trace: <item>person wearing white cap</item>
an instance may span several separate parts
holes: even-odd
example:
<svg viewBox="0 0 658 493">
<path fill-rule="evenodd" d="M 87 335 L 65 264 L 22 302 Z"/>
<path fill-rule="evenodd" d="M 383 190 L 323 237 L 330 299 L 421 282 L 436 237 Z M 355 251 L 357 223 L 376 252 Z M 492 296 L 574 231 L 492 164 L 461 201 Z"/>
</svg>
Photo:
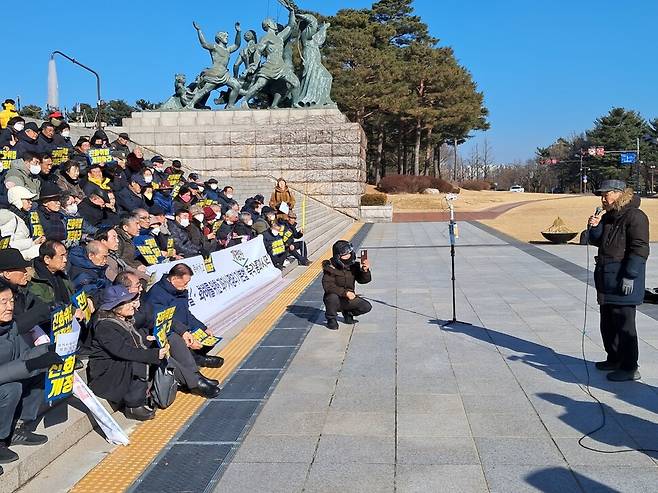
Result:
<svg viewBox="0 0 658 493">
<path fill-rule="evenodd" d="M 9 238 L 9 247 L 18 249 L 26 260 L 31 260 L 35 258 L 39 255 L 39 246 L 46 240 L 43 236 L 35 239 L 31 237 L 28 225 L 25 220 L 29 221 L 29 211 L 32 206 L 32 200 L 37 196 L 25 188 L 17 186 L 11 188 L 8 192 L 8 196 L 10 204 L 10 209 L 0 209 L 0 244 L 4 238 Z"/>
</svg>

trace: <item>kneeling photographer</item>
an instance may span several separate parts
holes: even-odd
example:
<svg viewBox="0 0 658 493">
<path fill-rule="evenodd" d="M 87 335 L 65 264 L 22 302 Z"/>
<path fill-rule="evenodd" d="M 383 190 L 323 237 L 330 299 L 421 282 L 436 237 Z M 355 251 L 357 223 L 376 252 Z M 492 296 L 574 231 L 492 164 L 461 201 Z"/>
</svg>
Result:
<svg viewBox="0 0 658 493">
<path fill-rule="evenodd" d="M 345 324 L 353 324 L 357 321 L 353 317 L 370 312 L 372 308 L 370 303 L 355 294 L 355 283 L 364 284 L 371 282 L 371 274 L 367 257 L 367 251 L 362 251 L 361 261 L 356 261 L 356 255 L 351 242 L 340 240 L 333 244 L 332 251 L 333 255 L 331 259 L 323 261 L 323 276 L 322 283 L 324 291 L 324 301 L 326 313 L 327 327 L 332 330 L 338 330 L 337 315 L 339 309 L 343 314 Z"/>
</svg>

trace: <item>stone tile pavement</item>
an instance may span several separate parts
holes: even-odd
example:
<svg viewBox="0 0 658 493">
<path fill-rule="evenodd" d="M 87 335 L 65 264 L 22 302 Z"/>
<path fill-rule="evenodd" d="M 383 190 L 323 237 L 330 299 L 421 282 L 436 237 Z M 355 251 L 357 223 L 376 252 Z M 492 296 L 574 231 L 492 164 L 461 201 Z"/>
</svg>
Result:
<svg viewBox="0 0 658 493">
<path fill-rule="evenodd" d="M 580 355 L 586 284 L 567 272 L 585 265 L 584 247 L 534 247 L 567 260 L 562 270 L 474 225 L 463 223 L 457 252 L 458 318 L 473 325 L 441 326 L 451 316 L 450 261 L 446 223 L 375 224 L 364 242 L 373 266 L 373 282 L 357 290 L 372 301 L 374 310 L 353 327 L 342 324 L 338 332 L 315 324 L 217 486 L 216 492 L 527 492 L 637 492 L 658 490 L 658 454 L 633 451 L 613 454 L 590 451 L 578 445 L 578 439 L 601 423 L 600 407 L 579 388 L 587 375 Z M 589 363 L 592 393 L 604 403 L 606 426 L 583 444 L 607 452 L 641 447 L 658 449 L 658 334 L 654 317 L 638 313 L 642 382 L 610 384 L 590 363 L 604 357 L 599 337 L 596 298 L 591 289 L 584 347 Z M 651 258 L 648 279 L 657 279 L 656 262 Z"/>
</svg>

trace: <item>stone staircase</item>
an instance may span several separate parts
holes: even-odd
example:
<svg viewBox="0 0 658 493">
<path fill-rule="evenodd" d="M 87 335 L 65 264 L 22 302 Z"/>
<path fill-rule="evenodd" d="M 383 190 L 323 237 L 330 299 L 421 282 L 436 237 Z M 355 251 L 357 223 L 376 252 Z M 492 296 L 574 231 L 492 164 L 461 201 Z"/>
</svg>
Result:
<svg viewBox="0 0 658 493">
<path fill-rule="evenodd" d="M 63 402 L 49 410 L 39 424 L 36 432 L 48 435 L 50 441 L 43 446 L 33 447 L 15 447 L 21 460 L 3 466 L 5 472 L 0 478 L 0 493 L 9 493 L 20 489 L 21 493 L 31 491 L 29 481 L 56 459 L 92 432 L 95 433 L 93 420 L 86 415 L 84 406 L 72 397 L 66 406 Z M 353 219 L 311 198 L 307 198 L 306 204 L 305 239 L 308 247 L 309 257 L 314 260 L 326 250 L 353 223 Z M 234 187 L 236 200 L 242 205 L 245 199 L 261 193 L 267 202 L 275 185 L 275 178 L 271 177 L 234 178 L 228 181 L 220 180 L 220 186 L 229 185 Z M 124 430 L 129 431 L 138 425 L 134 422 L 126 420 L 121 413 L 113 413 L 115 417 Z M 300 227 L 302 223 L 302 208 L 303 194 L 294 191 L 297 202 L 295 209 Z M 288 275 L 294 270 L 301 269 L 294 260 L 284 271 L 284 276 Z M 111 411 L 109 404 L 103 402 L 106 408 Z M 84 370 L 79 373 L 84 379 Z"/>
</svg>

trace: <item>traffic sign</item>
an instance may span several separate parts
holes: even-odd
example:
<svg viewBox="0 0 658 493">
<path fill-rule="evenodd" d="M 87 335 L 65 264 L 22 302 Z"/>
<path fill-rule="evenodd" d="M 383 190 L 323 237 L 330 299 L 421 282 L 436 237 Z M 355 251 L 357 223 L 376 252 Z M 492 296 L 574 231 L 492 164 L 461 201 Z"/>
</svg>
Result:
<svg viewBox="0 0 658 493">
<path fill-rule="evenodd" d="M 635 164 L 637 160 L 637 153 L 635 152 L 625 152 L 620 154 L 620 163 L 623 164 Z"/>
</svg>

